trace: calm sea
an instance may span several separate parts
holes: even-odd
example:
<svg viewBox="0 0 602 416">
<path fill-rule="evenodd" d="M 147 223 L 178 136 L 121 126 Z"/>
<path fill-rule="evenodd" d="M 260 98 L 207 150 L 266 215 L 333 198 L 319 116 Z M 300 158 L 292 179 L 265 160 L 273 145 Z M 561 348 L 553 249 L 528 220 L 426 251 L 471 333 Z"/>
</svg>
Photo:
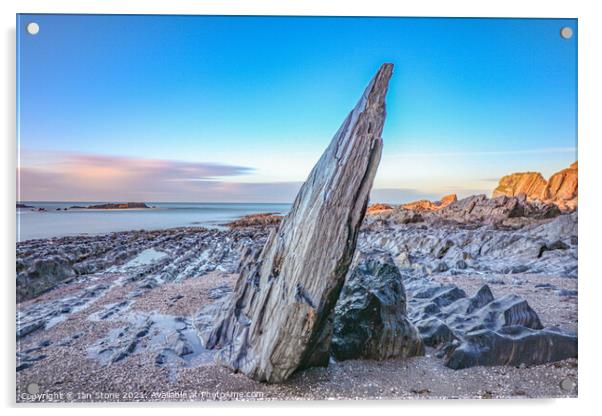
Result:
<svg viewBox="0 0 602 416">
<path fill-rule="evenodd" d="M 286 214 L 292 204 L 251 203 L 160 203 L 148 202 L 147 205 L 155 207 L 151 209 L 121 210 L 98 210 L 76 209 L 64 211 L 56 208 L 67 208 L 75 205 L 84 206 L 99 204 L 99 202 L 50 202 L 22 201 L 23 204 L 46 209 L 46 211 L 33 211 L 29 209 L 17 209 L 17 242 L 31 239 L 90 234 L 98 234 L 117 231 L 138 230 L 152 230 L 186 226 L 202 226 L 214 228 L 219 228 L 221 224 L 247 214 L 271 212 Z"/>
</svg>

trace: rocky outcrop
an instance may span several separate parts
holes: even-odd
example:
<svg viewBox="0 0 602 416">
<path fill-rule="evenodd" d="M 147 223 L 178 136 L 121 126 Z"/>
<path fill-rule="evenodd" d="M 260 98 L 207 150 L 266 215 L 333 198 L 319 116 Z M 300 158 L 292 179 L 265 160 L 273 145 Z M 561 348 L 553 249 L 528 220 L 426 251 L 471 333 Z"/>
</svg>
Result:
<svg viewBox="0 0 602 416">
<path fill-rule="evenodd" d="M 577 208 L 578 198 L 578 162 L 575 162 L 568 168 L 556 173 L 550 177 L 544 191 L 543 198 L 545 200 L 553 201 L 556 204 L 563 210 L 573 210 Z"/>
<path fill-rule="evenodd" d="M 509 219 L 514 218 L 522 218 L 543 219 L 556 217 L 561 213 L 556 205 L 537 201 L 527 201 L 526 196 L 522 194 L 517 197 L 513 197 L 501 196 L 489 199 L 484 195 L 471 196 L 455 202 L 437 212 L 433 218 L 442 219 L 462 223 L 500 224 Z"/>
<path fill-rule="evenodd" d="M 371 205 L 367 208 L 366 215 L 369 215 L 383 212 L 392 210 L 395 208 L 391 205 L 382 203 L 377 203 Z"/>
<path fill-rule="evenodd" d="M 411 300 L 409 318 L 416 326 L 425 344 L 438 349 L 437 356 L 443 358 L 445 365 L 451 368 L 458 369 L 481 365 L 533 365 L 556 361 L 577 356 L 577 336 L 555 329 L 544 329 L 537 314 L 526 301 L 515 295 L 508 295 L 495 299 L 488 285 L 483 285 L 473 297 L 467 297 L 466 293 L 452 284 L 444 285 L 429 281 L 423 278 L 410 278 L 406 283 Z"/>
<path fill-rule="evenodd" d="M 35 297 L 54 287 L 58 284 L 76 276 L 76 273 L 67 257 L 62 255 L 49 255 L 44 257 L 35 259 L 28 265 L 21 262 L 17 262 L 17 302 Z"/>
<path fill-rule="evenodd" d="M 232 296 L 228 297 L 221 309 L 201 313 L 197 323 L 206 348 L 219 348 L 217 362 L 257 380 L 272 382 L 283 381 L 300 368 L 317 365 L 327 365 L 329 358 L 333 311 L 354 253 L 358 234 L 368 203 L 369 194 L 381 155 L 382 143 L 381 135 L 385 117 L 385 97 L 393 66 L 384 63 L 370 83 L 356 106 L 348 116 L 301 188 L 289 213 L 276 231 L 272 233 L 257 260 L 244 265 Z"/>
<path fill-rule="evenodd" d="M 438 211 L 458 200 L 456 194 L 451 194 L 445 196 L 439 201 L 432 202 L 428 200 L 421 200 L 401 205 L 402 208 L 412 210 L 426 212 Z"/>
<path fill-rule="evenodd" d="M 165 230 L 119 232 L 101 235 L 65 237 L 18 242 L 16 248 L 16 281 L 17 301 L 21 302 L 35 297 L 69 280 L 104 271 L 111 268 L 119 268 L 146 250 L 153 249 L 168 254 L 161 262 L 143 267 L 132 279 L 153 281 L 155 275 L 163 281 L 172 281 L 201 275 L 217 269 L 227 272 L 235 273 L 240 251 L 246 249 L 260 247 L 264 244 L 268 233 L 268 229 L 250 228 L 243 228 L 226 231 L 197 228 L 177 228 Z"/>
<path fill-rule="evenodd" d="M 493 192 L 492 197 L 507 196 L 517 196 L 524 194 L 528 200 L 536 200 L 557 205 L 562 211 L 569 211 L 577 208 L 578 188 L 578 163 L 574 162 L 569 168 L 560 171 L 554 174 L 546 181 L 539 172 L 531 172 L 515 173 L 502 177 L 499 182 L 498 186 Z"/>
<path fill-rule="evenodd" d="M 523 193 L 517 197 L 500 196 L 495 198 L 488 198 L 484 195 L 476 195 L 452 202 L 445 206 L 436 210 L 408 209 L 401 206 L 397 206 L 387 210 L 375 210 L 367 217 L 363 228 L 380 227 L 399 224 L 424 223 L 426 224 L 443 223 L 469 225 L 475 227 L 489 225 L 495 225 L 500 227 L 519 228 L 523 226 L 540 220 L 553 218 L 561 214 L 561 210 L 554 204 L 541 202 L 537 200 L 528 201 Z"/>
<path fill-rule="evenodd" d="M 492 199 L 501 196 L 517 196 L 521 194 L 527 195 L 527 197 L 541 200 L 547 183 L 543 176 L 538 172 L 521 172 L 503 176 L 499 181 L 498 185 L 492 194 Z"/>
<path fill-rule="evenodd" d="M 278 214 L 272 213 L 261 213 L 257 214 L 252 214 L 244 216 L 236 220 L 230 222 L 225 224 L 231 228 L 261 227 L 271 226 L 275 226 L 279 225 L 283 218 L 283 216 Z"/>
<path fill-rule="evenodd" d="M 570 214 L 563 214 L 551 219 L 540 219 L 519 227 L 508 227 L 495 224 L 469 223 L 450 221 L 443 221 L 435 217 L 422 214 L 420 222 L 407 221 L 408 217 L 403 218 L 404 222 L 398 222 L 398 216 L 392 215 L 377 220 L 377 216 L 368 217 L 359 241 L 359 249 L 368 251 L 374 248 L 386 250 L 392 255 L 399 267 L 419 274 L 446 273 L 451 275 L 461 273 L 491 274 L 542 273 L 563 277 L 576 278 L 578 271 L 578 222 L 577 211 Z M 413 213 L 403 209 L 402 213 Z"/>
<path fill-rule="evenodd" d="M 104 204 L 92 205 L 85 207 L 88 209 L 147 209 L 151 207 L 144 203 L 140 202 L 129 202 L 125 203 L 110 203 Z M 74 208 L 76 207 L 71 207 Z"/>
<path fill-rule="evenodd" d="M 416 329 L 406 316 L 406 297 L 401 275 L 390 254 L 382 251 L 374 251 L 369 253 L 359 253 L 348 276 L 335 310 L 332 350 L 333 355 L 337 360 L 356 359 L 360 358 L 381 360 L 396 357 L 409 357 L 424 354 L 423 343 Z"/>
</svg>

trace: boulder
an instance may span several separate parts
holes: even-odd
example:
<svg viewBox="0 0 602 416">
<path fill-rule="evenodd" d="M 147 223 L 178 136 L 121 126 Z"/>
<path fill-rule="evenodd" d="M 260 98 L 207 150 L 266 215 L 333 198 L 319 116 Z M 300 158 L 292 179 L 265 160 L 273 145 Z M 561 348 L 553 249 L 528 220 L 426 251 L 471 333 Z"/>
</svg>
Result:
<svg viewBox="0 0 602 416">
<path fill-rule="evenodd" d="M 271 233 L 259 257 L 243 267 L 232 294 L 214 309 L 201 312 L 195 322 L 205 346 L 211 349 L 220 349 L 216 356 L 217 362 L 259 381 L 282 382 L 297 370 L 311 366 L 328 364 L 332 331 L 333 312 L 353 257 L 360 227 L 365 214 L 369 195 L 380 158 L 382 146 L 381 135 L 385 118 L 385 97 L 393 68 L 392 64 L 384 64 L 373 78 L 356 106 L 348 116 L 301 188 L 290 211 L 278 228 Z"/>
<path fill-rule="evenodd" d="M 575 335 L 568 334 L 552 329 L 535 330 L 520 326 L 508 326 L 496 331 L 485 329 L 465 334 L 461 343 L 457 343 L 447 350 L 444 359 L 445 365 L 453 369 L 461 369 L 479 365 L 486 366 L 508 365 L 515 366 L 527 365 L 527 366 L 559 361 L 577 356 L 578 348 L 577 339 Z"/>
<path fill-rule="evenodd" d="M 332 352 L 334 357 L 339 360 L 362 358 L 380 360 L 395 357 L 409 357 L 424 354 L 424 347 L 417 330 L 406 316 L 406 297 L 401 275 L 390 254 L 380 251 L 375 251 L 368 253 L 360 253 L 355 260 L 354 265 L 348 276 L 335 310 L 334 323 L 334 333 L 332 341 Z"/>
</svg>

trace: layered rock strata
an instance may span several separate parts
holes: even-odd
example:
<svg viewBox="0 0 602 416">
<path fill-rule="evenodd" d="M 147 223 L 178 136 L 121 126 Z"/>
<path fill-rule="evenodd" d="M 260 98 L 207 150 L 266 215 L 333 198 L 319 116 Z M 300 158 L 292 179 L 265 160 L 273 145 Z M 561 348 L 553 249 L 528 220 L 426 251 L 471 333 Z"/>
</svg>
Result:
<svg viewBox="0 0 602 416">
<path fill-rule="evenodd" d="M 525 300 L 515 295 L 507 295 L 496 299 L 488 285 L 482 286 L 473 297 L 468 297 L 464 291 L 452 284 L 444 285 L 426 281 L 422 278 L 415 279 L 409 278 L 406 282 L 411 299 L 409 319 L 416 325 L 425 345 L 438 348 L 437 356 L 443 358 L 446 366 L 454 369 L 458 369 L 481 365 L 534 365 L 577 357 L 577 336 L 554 328 L 544 328 L 537 314 Z"/>
<path fill-rule="evenodd" d="M 233 293 L 218 311 L 201 313 L 197 323 L 206 348 L 220 348 L 216 361 L 257 380 L 272 382 L 283 381 L 300 368 L 317 365 L 328 365 L 333 312 L 353 256 L 360 227 L 367 207 L 369 194 L 380 158 L 382 145 L 381 135 L 385 118 L 385 97 L 393 68 L 392 64 L 384 64 L 373 78 L 356 106 L 348 116 L 301 188 L 290 211 L 277 230 L 271 234 L 261 253 L 243 266 Z"/>
</svg>

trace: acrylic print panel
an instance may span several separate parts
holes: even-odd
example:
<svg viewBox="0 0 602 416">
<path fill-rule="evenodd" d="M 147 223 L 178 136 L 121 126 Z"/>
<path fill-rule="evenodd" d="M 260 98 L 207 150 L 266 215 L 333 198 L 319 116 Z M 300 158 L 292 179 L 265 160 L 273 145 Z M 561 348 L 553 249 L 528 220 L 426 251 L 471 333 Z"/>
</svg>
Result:
<svg viewBox="0 0 602 416">
<path fill-rule="evenodd" d="M 66 15 L 18 15 L 17 19 L 18 103 L 18 171 L 16 269 L 16 397 L 19 402 L 154 401 L 576 397 L 577 393 L 577 144 L 576 105 L 578 28 L 576 19 L 501 19 Z"/>
</svg>

